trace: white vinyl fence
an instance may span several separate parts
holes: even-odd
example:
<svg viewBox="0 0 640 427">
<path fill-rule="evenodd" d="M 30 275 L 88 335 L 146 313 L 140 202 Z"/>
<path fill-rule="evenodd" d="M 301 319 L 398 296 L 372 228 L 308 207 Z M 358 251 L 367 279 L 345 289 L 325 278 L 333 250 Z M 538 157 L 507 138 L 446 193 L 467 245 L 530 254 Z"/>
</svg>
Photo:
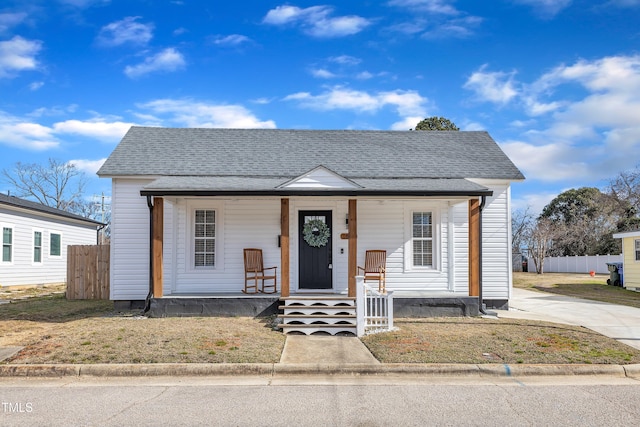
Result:
<svg viewBox="0 0 640 427">
<path fill-rule="evenodd" d="M 594 256 L 576 256 L 554 257 L 546 257 L 543 266 L 543 273 L 550 273 L 554 272 L 565 273 L 588 273 L 593 271 L 599 274 L 610 274 L 606 263 L 620 263 L 624 261 L 622 255 L 596 255 Z M 528 272 L 537 272 L 533 258 L 528 258 Z"/>
</svg>

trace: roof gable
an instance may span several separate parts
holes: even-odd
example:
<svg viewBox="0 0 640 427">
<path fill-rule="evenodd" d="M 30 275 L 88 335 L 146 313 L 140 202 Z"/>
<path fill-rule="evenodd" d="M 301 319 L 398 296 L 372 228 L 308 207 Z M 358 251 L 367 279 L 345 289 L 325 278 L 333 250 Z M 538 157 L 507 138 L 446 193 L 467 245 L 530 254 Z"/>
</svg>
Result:
<svg viewBox="0 0 640 427">
<path fill-rule="evenodd" d="M 286 182 L 277 188 L 290 189 L 349 189 L 362 188 L 362 187 L 350 180 L 341 176 L 326 168 L 320 165 L 312 170 L 291 180 Z"/>
</svg>

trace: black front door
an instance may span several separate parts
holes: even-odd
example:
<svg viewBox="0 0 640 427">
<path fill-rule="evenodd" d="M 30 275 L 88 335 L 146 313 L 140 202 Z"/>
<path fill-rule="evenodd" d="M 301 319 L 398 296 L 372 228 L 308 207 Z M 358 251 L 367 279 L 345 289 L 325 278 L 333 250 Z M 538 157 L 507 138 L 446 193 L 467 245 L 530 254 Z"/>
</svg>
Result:
<svg viewBox="0 0 640 427">
<path fill-rule="evenodd" d="M 299 211 L 299 289 L 332 289 L 332 211 Z"/>
</svg>

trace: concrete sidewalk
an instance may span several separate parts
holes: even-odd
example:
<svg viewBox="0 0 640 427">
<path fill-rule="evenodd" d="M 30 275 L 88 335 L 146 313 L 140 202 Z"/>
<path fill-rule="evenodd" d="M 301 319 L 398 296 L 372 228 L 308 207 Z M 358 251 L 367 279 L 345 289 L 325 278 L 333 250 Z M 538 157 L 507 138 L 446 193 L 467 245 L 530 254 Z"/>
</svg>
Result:
<svg viewBox="0 0 640 427">
<path fill-rule="evenodd" d="M 281 356 L 280 363 L 285 364 L 328 364 L 332 365 L 355 364 L 372 364 L 376 365 L 380 363 L 370 352 L 359 338 L 347 336 L 321 336 L 287 335 L 285 345 Z"/>
<path fill-rule="evenodd" d="M 510 310 L 495 310 L 500 318 L 520 318 L 583 326 L 640 350 L 640 309 L 631 307 L 588 300 L 535 291 L 514 288 L 510 304 Z"/>
</svg>

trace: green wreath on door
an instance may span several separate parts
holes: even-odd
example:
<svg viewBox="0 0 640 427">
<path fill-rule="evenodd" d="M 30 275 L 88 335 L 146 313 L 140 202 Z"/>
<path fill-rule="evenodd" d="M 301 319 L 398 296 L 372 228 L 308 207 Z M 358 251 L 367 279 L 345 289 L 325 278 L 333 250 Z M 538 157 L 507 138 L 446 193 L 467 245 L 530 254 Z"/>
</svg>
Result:
<svg viewBox="0 0 640 427">
<path fill-rule="evenodd" d="M 305 241 L 309 246 L 316 247 L 323 247 L 327 244 L 329 239 L 331 235 L 329 228 L 324 221 L 317 219 L 313 219 L 305 223 L 303 229 L 303 237 Z"/>
</svg>

